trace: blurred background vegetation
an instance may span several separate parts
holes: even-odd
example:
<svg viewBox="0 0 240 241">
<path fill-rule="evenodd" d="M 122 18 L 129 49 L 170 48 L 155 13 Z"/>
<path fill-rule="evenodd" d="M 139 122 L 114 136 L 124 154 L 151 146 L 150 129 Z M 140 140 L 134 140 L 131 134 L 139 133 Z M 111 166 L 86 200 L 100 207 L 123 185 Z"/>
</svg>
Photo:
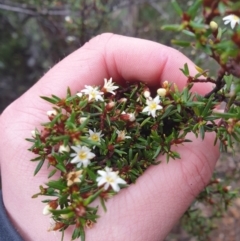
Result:
<svg viewBox="0 0 240 241">
<path fill-rule="evenodd" d="M 80 47 L 91 38 L 101 33 L 108 32 L 147 39 L 171 46 L 171 39 L 181 37 L 175 33 L 161 30 L 162 25 L 173 23 L 180 23 L 180 19 L 175 12 L 172 6 L 168 0 L 54 0 L 0 0 L 0 114 L 4 108 L 23 93 L 37 81 L 54 65 L 66 56 Z M 219 233 L 214 233 L 211 240 L 216 241 L 229 241 L 240 240 L 240 210 L 240 201 L 236 207 L 231 216 L 225 219 L 226 225 L 218 222 L 215 226 L 232 228 L 225 231 L 222 227 Z M 239 170 L 239 154 L 235 159 L 231 158 L 228 165 L 219 162 L 218 167 L 218 177 L 224 178 L 227 175 L 232 176 L 234 171 Z M 176 225 L 173 231 L 166 240 L 169 241 L 191 241 L 196 239 L 184 232 L 181 225 Z M 179 49 L 202 67 L 201 62 L 204 62 L 214 73 L 215 65 L 206 60 L 207 56 L 203 54 L 197 54 L 191 49 Z M 207 219 L 203 218 L 200 223 L 194 222 L 195 226 L 200 228 L 196 231 L 200 233 L 207 231 L 203 228 L 206 223 Z M 183 9 L 187 9 L 195 1 L 185 0 L 178 0 L 178 2 Z M 235 238 L 229 239 L 229 234 L 237 228 L 233 235 Z M 224 158 L 230 158 L 229 155 Z M 204 208 L 205 213 L 208 211 Z"/>
<path fill-rule="evenodd" d="M 77 49 L 94 36 L 106 32 L 111 32 L 124 35 L 143 38 L 163 43 L 169 46 L 172 36 L 172 32 L 164 32 L 160 29 L 163 24 L 181 21 L 175 13 L 169 1 L 159 0 L 67 0 L 63 1 L 57 0 L 0 0 L 0 113 L 10 103 L 24 92 L 31 86 L 50 68 L 70 53 Z M 191 1 L 181 0 L 178 2 L 185 8 L 189 5 L 191 5 Z"/>
</svg>

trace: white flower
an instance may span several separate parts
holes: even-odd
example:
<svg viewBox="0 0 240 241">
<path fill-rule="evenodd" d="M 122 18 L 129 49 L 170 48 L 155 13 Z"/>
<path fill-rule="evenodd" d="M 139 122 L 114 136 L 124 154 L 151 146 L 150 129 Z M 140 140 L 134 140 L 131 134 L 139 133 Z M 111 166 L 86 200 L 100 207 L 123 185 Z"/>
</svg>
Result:
<svg viewBox="0 0 240 241">
<path fill-rule="evenodd" d="M 134 113 L 128 113 L 129 117 L 129 121 L 131 122 L 135 121 L 136 118 Z"/>
<path fill-rule="evenodd" d="M 130 121 L 131 122 L 135 121 L 136 118 L 134 113 L 126 113 L 124 110 L 121 114 L 123 119 L 126 120 Z"/>
<path fill-rule="evenodd" d="M 55 110 L 49 110 L 48 112 L 47 110 L 47 114 L 49 117 L 57 115 L 57 111 Z"/>
<path fill-rule="evenodd" d="M 51 208 L 49 204 L 48 204 L 44 207 L 43 211 L 43 215 L 47 215 L 51 214 L 51 210 L 50 212 Z"/>
<path fill-rule="evenodd" d="M 95 142 L 100 142 L 100 138 L 104 135 L 100 133 L 103 131 L 96 132 L 96 129 L 94 128 L 93 132 L 90 128 L 89 131 L 89 139 Z"/>
<path fill-rule="evenodd" d="M 112 83 L 112 78 L 108 79 L 110 80 L 104 79 L 104 83 L 103 90 L 105 90 L 105 91 L 113 94 L 114 96 L 115 94 L 114 90 L 115 90 L 119 88 L 118 86 L 114 86 L 114 83 Z"/>
<path fill-rule="evenodd" d="M 87 119 L 87 117 L 80 117 L 79 120 L 79 121 L 82 125 Z"/>
<path fill-rule="evenodd" d="M 225 25 L 229 24 L 230 23 L 232 29 L 235 29 L 233 28 L 237 25 L 235 24 L 240 24 L 240 18 L 237 16 L 233 14 L 231 14 L 229 15 L 224 17 L 223 20 Z"/>
<path fill-rule="evenodd" d="M 73 21 L 71 17 L 69 16 L 65 16 L 65 21 L 69 23 L 72 23 Z"/>
<path fill-rule="evenodd" d="M 106 167 L 105 166 L 105 171 L 101 170 L 97 171 L 100 176 L 98 177 L 97 177 L 96 181 L 98 182 L 98 186 L 100 186 L 104 184 L 104 189 L 106 190 L 111 186 L 114 191 L 117 192 L 121 189 L 120 188 L 118 184 L 126 184 L 126 181 L 119 177 L 117 172 L 112 171 L 112 168 Z"/>
<path fill-rule="evenodd" d="M 69 146 L 67 145 L 68 146 L 62 145 L 60 145 L 58 151 L 60 153 L 69 152 L 70 150 Z"/>
<path fill-rule="evenodd" d="M 93 99 L 97 100 L 95 101 L 101 100 L 99 101 L 104 101 L 103 97 L 100 95 L 103 95 L 103 92 L 100 92 L 98 89 L 98 87 L 94 87 L 86 85 L 85 84 L 85 89 L 82 90 L 81 92 L 82 92 L 86 95 L 88 95 L 88 99 L 89 101 Z"/>
<path fill-rule="evenodd" d="M 31 133 L 32 137 L 35 138 L 36 138 L 36 137 L 38 133 L 38 132 L 35 131 L 37 130 L 32 130 Z"/>
<path fill-rule="evenodd" d="M 58 202 L 57 204 L 56 200 L 51 200 L 53 201 L 49 201 L 47 205 L 44 207 L 43 211 L 43 215 L 47 215 L 51 214 L 51 210 L 56 210 L 58 207 Z"/>
<path fill-rule="evenodd" d="M 69 172 L 67 175 L 67 186 L 70 186 L 75 183 L 79 183 L 81 182 L 80 178 L 82 177 L 82 170 L 77 171 Z"/>
<path fill-rule="evenodd" d="M 77 39 L 77 37 L 75 36 L 68 36 L 65 38 L 66 42 L 70 43 L 76 41 Z"/>
<path fill-rule="evenodd" d="M 71 163 L 78 163 L 77 166 L 77 167 L 81 167 L 82 163 L 84 167 L 87 167 L 89 164 L 91 159 L 95 157 L 96 155 L 90 151 L 92 150 L 85 146 L 76 145 L 78 146 L 71 146 L 71 148 L 77 153 L 73 153 L 69 155 L 72 157 L 74 157 L 71 161 Z"/>
<path fill-rule="evenodd" d="M 148 112 L 148 115 L 153 115 L 151 116 L 156 117 L 156 112 L 157 110 L 161 110 L 163 108 L 160 104 L 159 106 L 160 100 L 158 95 L 153 99 L 150 98 L 146 100 L 146 102 L 147 106 L 141 111 L 144 112 Z"/>
<path fill-rule="evenodd" d="M 126 136 L 125 133 L 126 135 L 125 130 L 121 131 L 117 130 L 116 132 L 118 135 L 117 140 L 118 142 L 126 139 L 131 139 L 131 136 Z"/>
<path fill-rule="evenodd" d="M 80 98 L 84 95 L 83 94 L 79 92 L 80 93 L 75 94 Z"/>
</svg>

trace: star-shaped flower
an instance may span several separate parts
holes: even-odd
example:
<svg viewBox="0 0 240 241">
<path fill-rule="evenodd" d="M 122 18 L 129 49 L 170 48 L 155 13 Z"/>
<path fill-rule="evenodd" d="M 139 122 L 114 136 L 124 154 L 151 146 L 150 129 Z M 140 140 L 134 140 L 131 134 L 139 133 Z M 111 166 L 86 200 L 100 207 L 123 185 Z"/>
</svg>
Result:
<svg viewBox="0 0 240 241">
<path fill-rule="evenodd" d="M 81 92 L 82 92 L 86 95 L 88 95 L 88 100 L 91 101 L 93 99 L 97 100 L 95 101 L 101 100 L 99 101 L 104 101 L 103 96 L 102 98 L 103 92 L 100 92 L 98 89 L 98 87 L 94 87 L 86 85 L 85 84 L 85 89 L 81 90 Z"/>
<path fill-rule="evenodd" d="M 118 86 L 114 86 L 114 83 L 112 83 L 112 78 L 108 79 L 110 80 L 104 79 L 104 85 L 102 90 L 105 92 L 108 92 L 113 94 L 113 95 L 117 94 L 113 91 L 119 88 Z"/>
<path fill-rule="evenodd" d="M 240 18 L 237 16 L 233 14 L 231 14 L 226 16 L 223 18 L 223 20 L 225 25 L 229 24 L 230 23 L 232 29 L 235 29 L 233 28 L 237 25 L 235 24 L 240 24 Z"/>
<path fill-rule="evenodd" d="M 103 131 L 101 131 L 97 132 L 95 128 L 94 129 L 94 130 L 89 129 L 89 139 L 92 141 L 96 142 L 100 142 L 100 138 L 104 135 L 100 133 Z"/>
<path fill-rule="evenodd" d="M 71 146 L 71 148 L 77 153 L 73 153 L 69 155 L 72 157 L 74 157 L 71 161 L 71 163 L 77 163 L 77 167 L 81 167 L 83 165 L 85 167 L 87 167 L 89 164 L 91 159 L 95 157 L 96 155 L 90 151 L 92 150 L 85 146 L 76 145 L 78 146 Z"/>
<path fill-rule="evenodd" d="M 146 100 L 146 102 L 147 106 L 141 111 L 144 112 L 148 112 L 148 115 L 153 115 L 151 116 L 156 117 L 156 112 L 157 110 L 161 110 L 163 107 L 160 105 L 158 104 L 161 102 L 158 95 L 154 98 L 155 99 L 150 98 Z"/>
<path fill-rule="evenodd" d="M 119 184 L 126 184 L 126 181 L 119 177 L 117 172 L 112 171 L 112 168 L 106 167 L 105 166 L 105 170 L 106 171 L 102 170 L 97 171 L 100 176 L 98 177 L 97 177 L 96 181 L 98 182 L 98 186 L 102 186 L 104 183 L 104 189 L 107 190 L 110 185 L 115 192 L 119 192 L 120 189 Z"/>
<path fill-rule="evenodd" d="M 125 130 L 120 131 L 118 130 L 115 132 L 118 134 L 117 141 L 118 142 L 122 141 L 126 139 L 131 139 L 131 136 L 127 136 L 125 132 Z"/>
<path fill-rule="evenodd" d="M 82 170 L 77 171 L 69 172 L 67 175 L 67 186 L 70 186 L 75 183 L 79 183 L 81 182 L 80 178 L 82 177 Z"/>
</svg>

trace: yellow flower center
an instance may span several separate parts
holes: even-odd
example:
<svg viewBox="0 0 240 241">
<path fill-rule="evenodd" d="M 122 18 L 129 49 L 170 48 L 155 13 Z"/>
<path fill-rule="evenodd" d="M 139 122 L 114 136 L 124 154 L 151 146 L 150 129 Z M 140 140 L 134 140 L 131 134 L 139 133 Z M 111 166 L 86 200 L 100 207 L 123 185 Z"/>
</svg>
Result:
<svg viewBox="0 0 240 241">
<path fill-rule="evenodd" d="M 233 15 L 233 19 L 236 21 L 239 21 L 239 17 L 235 15 Z"/>
<path fill-rule="evenodd" d="M 87 155 L 87 153 L 83 151 L 81 151 L 80 153 L 79 151 L 78 157 L 81 159 L 86 159 Z"/>
<path fill-rule="evenodd" d="M 155 110 L 157 108 L 157 104 L 154 102 L 152 102 L 149 107 L 151 110 Z"/>
<path fill-rule="evenodd" d="M 92 134 L 91 137 L 92 140 L 96 142 L 99 141 L 99 136 L 96 134 Z"/>
<path fill-rule="evenodd" d="M 107 182 L 110 183 L 114 183 L 114 179 L 113 178 L 108 176 L 109 177 L 106 177 Z"/>
</svg>

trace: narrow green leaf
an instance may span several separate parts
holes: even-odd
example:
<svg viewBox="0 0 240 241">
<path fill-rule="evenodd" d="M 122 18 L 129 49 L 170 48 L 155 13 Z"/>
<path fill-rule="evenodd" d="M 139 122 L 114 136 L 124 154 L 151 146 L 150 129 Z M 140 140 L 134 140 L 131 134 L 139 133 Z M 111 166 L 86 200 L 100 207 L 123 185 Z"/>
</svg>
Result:
<svg viewBox="0 0 240 241">
<path fill-rule="evenodd" d="M 196 35 L 192 32 L 188 30 L 184 30 L 181 32 L 190 37 L 195 37 Z"/>
<path fill-rule="evenodd" d="M 100 198 L 100 202 L 102 207 L 105 213 L 106 211 L 107 213 L 107 209 L 105 204 L 105 200 L 102 198 Z"/>
<path fill-rule="evenodd" d="M 172 41 L 171 39 L 171 43 L 182 47 L 187 47 L 191 46 L 191 42 L 187 41 L 177 40 L 173 39 Z"/>
<path fill-rule="evenodd" d="M 193 3 L 190 7 L 187 12 L 191 17 L 195 17 L 199 9 L 201 8 L 202 4 L 202 0 L 196 0 L 194 1 L 193 2 Z"/>
<path fill-rule="evenodd" d="M 55 104 L 59 102 L 58 101 L 52 98 L 47 97 L 43 96 L 40 96 L 40 97 L 48 102 L 53 103 L 51 104 Z"/>
<path fill-rule="evenodd" d="M 48 178 L 51 178 L 57 171 L 58 170 L 54 169 L 49 173 Z"/>
<path fill-rule="evenodd" d="M 174 9 L 180 17 L 181 15 L 182 17 L 183 12 L 181 8 L 176 0 L 172 0 L 171 3 Z"/>
<path fill-rule="evenodd" d="M 85 241 L 85 233 L 84 226 L 80 226 L 79 229 L 80 229 L 81 241 Z"/>
<path fill-rule="evenodd" d="M 214 96 L 215 95 L 213 95 L 209 97 L 208 102 L 207 102 L 205 107 L 202 112 L 201 115 L 204 117 L 208 114 L 209 110 L 214 104 L 213 100 Z"/>
<path fill-rule="evenodd" d="M 61 178 L 60 180 L 54 181 L 53 180 L 48 182 L 47 184 L 46 182 L 46 185 L 52 188 L 59 189 L 57 190 L 61 190 L 65 188 L 66 188 L 67 185 L 66 184 Z"/>
<path fill-rule="evenodd" d="M 56 168 L 65 173 L 67 172 L 64 164 L 60 163 L 59 162 L 56 166 Z"/>
<path fill-rule="evenodd" d="M 154 155 L 153 154 L 153 159 L 155 159 L 159 154 L 161 150 L 161 146 L 159 146 L 156 151 Z"/>
<path fill-rule="evenodd" d="M 148 121 L 152 118 L 150 117 L 149 117 L 145 119 L 144 120 L 140 125 L 141 127 L 148 123 Z"/>
<path fill-rule="evenodd" d="M 34 176 L 38 173 L 42 166 L 43 166 L 45 159 L 41 159 L 43 160 L 40 160 L 34 172 Z"/>
<path fill-rule="evenodd" d="M 203 125 L 200 125 L 199 128 L 200 136 L 202 139 L 203 141 L 205 134 L 205 129 Z"/>
<path fill-rule="evenodd" d="M 178 31 L 182 30 L 183 28 L 183 26 L 178 24 L 167 24 L 169 25 L 164 25 L 160 28 L 163 30 Z"/>
</svg>

